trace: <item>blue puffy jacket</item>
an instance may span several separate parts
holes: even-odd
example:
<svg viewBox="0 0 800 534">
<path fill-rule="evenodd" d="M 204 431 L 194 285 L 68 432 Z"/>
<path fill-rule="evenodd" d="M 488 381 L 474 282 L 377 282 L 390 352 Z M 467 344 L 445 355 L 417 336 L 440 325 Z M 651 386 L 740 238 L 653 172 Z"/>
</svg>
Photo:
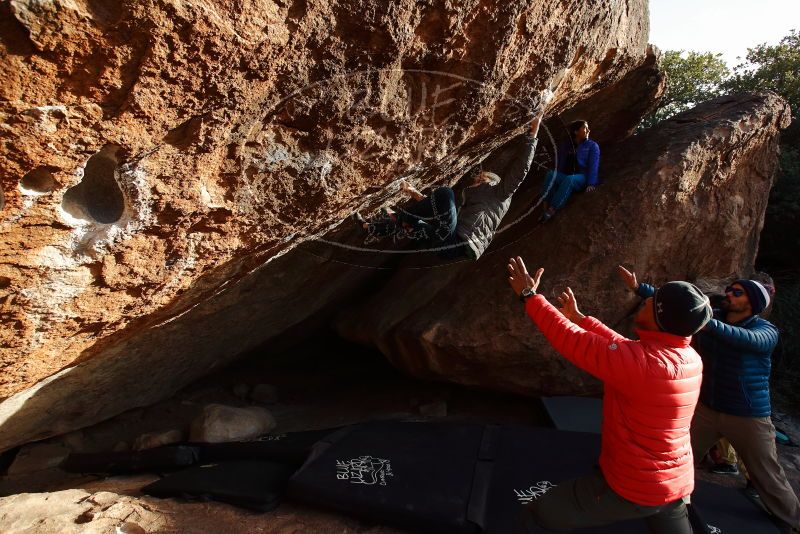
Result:
<svg viewBox="0 0 800 534">
<path fill-rule="evenodd" d="M 558 148 L 558 162 L 557 169 L 561 172 L 568 175 L 579 173 L 584 174 L 587 180 L 585 185 L 590 186 L 599 185 L 600 181 L 598 176 L 600 156 L 600 149 L 598 144 L 594 141 L 587 138 L 580 143 L 576 148 L 571 141 Z"/>
<path fill-rule="evenodd" d="M 725 311 L 715 309 L 714 317 L 705 328 L 693 336 L 692 345 L 702 357 L 704 365 L 700 401 L 714 410 L 738 416 L 755 417 L 765 417 L 771 414 L 769 379 L 771 368 L 771 355 L 778 341 L 779 331 L 773 324 L 755 315 L 749 317 L 735 324 L 729 324 L 724 321 Z M 653 295 L 655 288 L 647 284 L 640 284 L 637 292 L 643 299 Z"/>
</svg>

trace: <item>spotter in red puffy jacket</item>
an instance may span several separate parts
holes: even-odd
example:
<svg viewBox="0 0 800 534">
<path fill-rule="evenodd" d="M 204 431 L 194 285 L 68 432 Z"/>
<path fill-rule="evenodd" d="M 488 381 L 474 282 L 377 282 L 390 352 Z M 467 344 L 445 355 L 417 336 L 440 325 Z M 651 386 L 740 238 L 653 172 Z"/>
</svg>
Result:
<svg viewBox="0 0 800 534">
<path fill-rule="evenodd" d="M 702 376 L 702 360 L 690 345 L 691 337 L 683 337 L 663 332 L 637 329 L 638 341 L 625 338 L 594 318 L 586 316 L 578 326 L 567 319 L 540 294 L 527 299 L 526 310 L 528 314 L 554 348 L 573 363 L 604 382 L 602 442 L 599 464 L 605 478 L 611 488 L 621 496 L 635 503 L 648 506 L 658 506 L 691 494 L 694 487 L 694 471 L 690 440 L 690 425 L 699 395 Z"/>
</svg>

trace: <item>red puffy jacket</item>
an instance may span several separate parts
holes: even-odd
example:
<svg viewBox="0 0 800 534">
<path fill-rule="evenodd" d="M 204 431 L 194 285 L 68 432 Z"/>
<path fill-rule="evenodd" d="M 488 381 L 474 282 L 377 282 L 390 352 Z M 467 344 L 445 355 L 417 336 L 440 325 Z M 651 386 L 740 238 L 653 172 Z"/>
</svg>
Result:
<svg viewBox="0 0 800 534">
<path fill-rule="evenodd" d="M 694 470 L 690 439 L 690 425 L 699 395 L 702 376 L 702 359 L 689 344 L 691 339 L 657 331 L 637 330 L 640 341 L 626 339 L 593 317 L 587 317 L 577 325 L 568 320 L 541 295 L 528 298 L 525 310 L 555 349 L 579 367 L 604 381 L 602 444 L 599 463 L 605 479 L 614 491 L 629 501 L 646 506 L 658 506 L 691 494 L 694 487 Z"/>
</svg>

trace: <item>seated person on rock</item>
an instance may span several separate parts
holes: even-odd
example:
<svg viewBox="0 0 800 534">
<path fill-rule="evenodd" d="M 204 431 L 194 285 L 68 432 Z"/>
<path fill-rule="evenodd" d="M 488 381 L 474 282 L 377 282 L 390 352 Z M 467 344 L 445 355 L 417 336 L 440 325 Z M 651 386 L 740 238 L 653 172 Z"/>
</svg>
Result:
<svg viewBox="0 0 800 534">
<path fill-rule="evenodd" d="M 401 183 L 402 191 L 410 195 L 415 201 L 411 206 L 393 213 L 384 212 L 381 218 L 368 222 L 357 213 L 353 216 L 369 233 L 371 238 L 393 235 L 424 241 L 443 257 L 477 259 L 485 252 L 510 205 L 512 197 L 527 174 L 532 162 L 536 146 L 539 127 L 543 114 L 540 110 L 529 125 L 521 149 L 518 143 L 512 143 L 494 162 L 493 168 L 504 169 L 497 174 L 476 168 L 469 172 L 473 177 L 464 188 L 457 201 L 455 192 L 449 187 L 439 187 L 426 197 L 405 181 Z"/>
<path fill-rule="evenodd" d="M 563 207 L 573 192 L 584 190 L 588 192 L 593 192 L 599 183 L 598 173 L 600 156 L 599 144 L 589 138 L 590 129 L 587 122 L 583 120 L 573 121 L 569 126 L 571 140 L 559 147 L 557 168 L 548 172 L 545 178 L 542 195 L 544 212 L 540 218 L 540 222 L 547 222 L 557 211 Z"/>
</svg>

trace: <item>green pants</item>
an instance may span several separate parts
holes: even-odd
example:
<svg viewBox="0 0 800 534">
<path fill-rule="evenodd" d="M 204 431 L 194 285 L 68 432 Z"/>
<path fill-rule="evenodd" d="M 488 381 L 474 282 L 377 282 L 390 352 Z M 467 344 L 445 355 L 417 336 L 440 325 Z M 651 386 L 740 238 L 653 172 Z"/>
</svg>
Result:
<svg viewBox="0 0 800 534">
<path fill-rule="evenodd" d="M 525 507 L 523 520 L 530 532 L 533 523 L 552 531 L 570 531 L 576 529 L 610 524 L 620 521 L 639 518 L 644 518 L 651 533 L 656 534 L 692 534 L 687 508 L 683 499 L 659 506 L 645 506 L 636 504 L 621 497 L 609 487 L 600 470 L 597 469 L 589 475 L 563 482 Z"/>
</svg>

